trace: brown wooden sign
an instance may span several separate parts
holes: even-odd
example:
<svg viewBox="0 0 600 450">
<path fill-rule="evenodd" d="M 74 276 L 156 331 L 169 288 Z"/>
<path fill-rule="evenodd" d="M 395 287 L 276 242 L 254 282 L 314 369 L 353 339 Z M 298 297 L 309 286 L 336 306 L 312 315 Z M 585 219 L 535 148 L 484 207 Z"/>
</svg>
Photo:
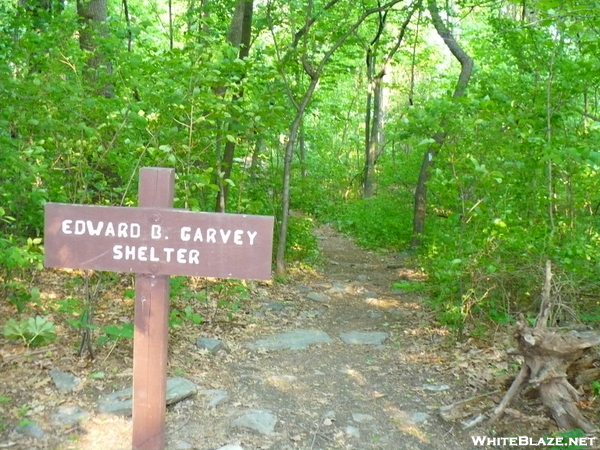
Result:
<svg viewBox="0 0 600 450">
<path fill-rule="evenodd" d="M 45 263 L 47 267 L 76 268 L 120 272 L 142 273 L 158 275 L 176 275 L 268 280 L 271 276 L 271 261 L 273 226 L 273 217 L 214 213 L 201 213 L 175 209 L 112 207 L 47 203 L 45 211 Z"/>
<path fill-rule="evenodd" d="M 166 389 L 166 374 L 168 350 L 169 275 L 204 276 L 249 279 L 269 279 L 271 274 L 271 259 L 274 217 L 192 212 L 172 209 L 174 193 L 174 169 L 156 168 L 142 168 L 140 172 L 139 208 L 75 205 L 48 203 L 45 210 L 45 265 L 49 267 L 74 268 L 136 273 L 133 366 L 133 413 L 132 444 L 133 450 L 164 450 L 165 442 Z"/>
</svg>

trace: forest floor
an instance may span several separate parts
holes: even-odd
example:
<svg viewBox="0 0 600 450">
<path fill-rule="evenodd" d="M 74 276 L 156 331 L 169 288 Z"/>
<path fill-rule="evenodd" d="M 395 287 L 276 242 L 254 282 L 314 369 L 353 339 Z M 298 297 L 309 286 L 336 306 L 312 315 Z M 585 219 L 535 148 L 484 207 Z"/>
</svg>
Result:
<svg viewBox="0 0 600 450">
<path fill-rule="evenodd" d="M 508 437 L 512 436 L 547 437 L 557 430 L 537 397 L 519 397 L 493 429 L 482 426 L 463 431 L 460 420 L 446 423 L 439 415 L 440 406 L 505 388 L 506 377 L 518 370 L 517 362 L 505 353 L 511 343 L 509 329 L 492 330 L 480 339 L 457 340 L 446 328 L 437 324 L 421 293 L 393 289 L 393 284 L 402 281 L 421 282 L 424 276 L 402 255 L 364 250 L 326 225 L 316 229 L 324 262 L 319 270 L 296 271 L 283 283 L 250 283 L 240 309 L 230 318 L 211 301 L 196 306 L 206 320 L 200 325 L 188 320 L 170 331 L 168 375 L 187 378 L 204 391 L 224 394 L 210 407 L 208 397 L 199 393 L 167 408 L 167 449 L 172 450 L 216 450 L 230 443 L 230 449 L 315 450 L 341 449 L 438 450 L 504 447 L 500 446 L 474 446 L 471 436 Z M 59 338 L 49 347 L 34 351 L 0 339 L 0 449 L 123 450 L 131 447 L 131 420 L 97 413 L 98 396 L 130 386 L 132 371 L 132 341 L 124 339 L 98 347 L 94 360 L 76 357 L 77 334 L 57 313 L 49 314 L 47 304 L 43 312 L 58 325 Z M 96 323 L 131 322 L 133 301 L 122 294 L 132 279 L 126 278 L 103 289 L 96 316 Z M 301 349 L 253 350 L 247 346 L 272 335 L 297 330 L 324 332 L 331 340 Z M 75 274 L 61 272 L 46 272 L 38 281 L 44 302 L 76 295 L 83 287 L 64 282 Z M 53 412 L 62 405 L 77 406 L 90 414 L 76 426 L 63 427 L 53 422 Z M 70 373 L 82 380 L 73 391 L 59 393 L 48 372 L 54 368 Z M 273 419 L 263 431 L 252 431 L 238 421 L 246 412 L 259 410 Z M 377 332 L 386 337 L 382 343 L 349 344 L 340 337 L 349 332 Z M 219 338 L 226 348 L 213 354 L 196 346 L 197 337 Z M 34 438 L 19 431 L 19 422 L 36 423 L 44 434 Z M 492 402 L 499 402 L 502 391 L 485 398 Z M 598 401 L 583 412 L 590 416 Z M 10 309 L 3 305 L 0 312 L 5 318 Z"/>
</svg>

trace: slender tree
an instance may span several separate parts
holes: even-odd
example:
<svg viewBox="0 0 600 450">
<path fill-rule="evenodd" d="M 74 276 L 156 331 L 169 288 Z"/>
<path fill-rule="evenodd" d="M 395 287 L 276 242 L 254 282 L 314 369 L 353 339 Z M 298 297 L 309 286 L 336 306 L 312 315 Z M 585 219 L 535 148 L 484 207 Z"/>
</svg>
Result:
<svg viewBox="0 0 600 450">
<path fill-rule="evenodd" d="M 238 58 L 242 60 L 249 55 L 251 40 L 253 9 L 253 0 L 239 0 L 236 6 L 232 20 L 228 31 L 227 38 L 231 45 L 238 48 Z M 219 189 L 216 200 L 216 212 L 223 212 L 226 210 L 229 188 L 229 183 L 223 181 L 230 178 L 232 169 L 235 152 L 235 141 L 231 140 L 227 140 L 225 146 L 222 159 L 220 165 L 218 180 Z M 245 91 L 241 85 L 238 90 L 233 95 L 232 102 L 236 102 L 242 99 Z M 239 125 L 239 121 L 233 120 L 228 127 L 228 132 Z"/>
<path fill-rule="evenodd" d="M 288 132 L 288 138 L 285 146 L 283 176 L 281 226 L 279 230 L 279 236 L 276 257 L 276 273 L 285 273 L 285 253 L 289 220 L 290 198 L 291 170 L 293 156 L 298 134 L 304 115 L 317 87 L 324 69 L 336 50 L 345 43 L 349 36 L 353 35 L 361 24 L 370 16 L 390 9 L 402 0 L 393 0 L 374 8 L 365 10 L 323 53 L 318 62 L 311 62 L 309 54 L 306 48 L 301 51 L 300 60 L 303 69 L 309 78 L 309 83 L 300 100 L 296 101 L 288 86 L 288 93 L 296 111 Z M 319 18 L 312 14 L 312 2 L 309 2 L 305 24 L 295 35 L 292 48 L 296 49 L 297 44 L 308 35 L 313 25 Z M 327 9 L 333 8 L 340 0 L 333 0 L 326 5 Z M 273 22 L 270 27 L 274 36 L 275 34 Z M 284 79 L 288 78 L 284 75 Z"/>
<path fill-rule="evenodd" d="M 401 45 L 415 9 L 421 5 L 419 1 L 407 9 L 407 15 L 400 28 L 396 42 L 383 58 L 383 62 L 378 67 L 378 51 L 382 34 L 385 28 L 388 11 L 380 12 L 376 34 L 367 47 L 366 62 L 368 83 L 365 120 L 365 160 L 363 176 L 363 198 L 370 198 L 374 192 L 374 183 L 373 178 L 377 157 L 382 150 L 384 129 L 385 101 L 385 92 L 384 79 L 389 69 L 391 62 Z"/>
<path fill-rule="evenodd" d="M 81 49 L 91 53 L 86 63 L 85 75 L 89 82 L 99 94 L 109 97 L 113 97 L 113 86 L 108 83 L 101 81 L 102 75 L 107 74 L 111 72 L 111 65 L 107 58 L 100 49 L 98 42 L 99 38 L 107 35 L 103 25 L 108 16 L 107 0 L 77 0 L 77 11 L 80 23 L 79 42 Z"/>
<path fill-rule="evenodd" d="M 411 242 L 411 246 L 415 247 L 420 245 L 425 225 L 427 202 L 427 184 L 430 175 L 430 171 L 434 164 L 436 158 L 447 137 L 447 133 L 445 129 L 448 120 L 443 120 L 438 131 L 432 137 L 433 141 L 426 149 L 421 165 L 415 190 L 413 220 L 413 237 Z M 464 95 L 469 83 L 473 68 L 473 60 L 463 49 L 458 43 L 440 16 L 436 0 L 427 0 L 427 7 L 430 13 L 432 22 L 438 34 L 442 39 L 452 54 L 459 62 L 461 66 L 461 70 L 452 97 L 456 99 Z"/>
</svg>

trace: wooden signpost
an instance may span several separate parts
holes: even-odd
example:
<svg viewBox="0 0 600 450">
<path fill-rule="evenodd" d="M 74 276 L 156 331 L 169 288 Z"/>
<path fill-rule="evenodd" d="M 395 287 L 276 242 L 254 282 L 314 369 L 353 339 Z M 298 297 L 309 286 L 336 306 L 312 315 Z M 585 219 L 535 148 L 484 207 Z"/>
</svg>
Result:
<svg viewBox="0 0 600 450">
<path fill-rule="evenodd" d="M 133 380 L 133 433 L 132 442 L 134 450 L 163 450 L 165 444 L 166 384 L 169 302 L 169 275 L 176 275 L 268 280 L 270 276 L 274 217 L 230 214 L 189 212 L 172 208 L 174 195 L 174 170 L 163 168 L 142 168 L 140 172 L 139 191 L 139 208 L 113 207 L 47 203 L 45 209 L 45 263 L 47 267 L 84 269 L 136 273 L 134 325 Z"/>
</svg>

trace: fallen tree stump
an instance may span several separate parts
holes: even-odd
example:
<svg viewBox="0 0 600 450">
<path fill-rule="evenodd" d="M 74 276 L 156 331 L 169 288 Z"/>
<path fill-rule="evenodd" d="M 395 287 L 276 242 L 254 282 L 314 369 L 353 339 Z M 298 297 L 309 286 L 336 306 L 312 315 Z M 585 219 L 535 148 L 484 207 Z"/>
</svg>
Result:
<svg viewBox="0 0 600 450">
<path fill-rule="evenodd" d="M 600 373 L 600 368 L 593 365 L 598 362 L 598 355 L 589 355 L 591 347 L 600 346 L 600 333 L 593 331 L 565 330 L 561 328 L 551 328 L 547 325 L 553 305 L 551 297 L 551 268 L 549 260 L 546 264 L 546 273 L 540 310 L 534 327 L 527 326 L 525 320 L 520 320 L 514 334 L 519 347 L 508 353 L 523 356 L 524 361 L 518 374 L 500 402 L 489 415 L 488 425 L 492 424 L 500 418 L 512 400 L 526 387 L 536 388 L 544 405 L 549 409 L 558 426 L 565 431 L 578 428 L 588 433 L 599 429 L 585 418 L 578 408 L 579 396 L 578 392 L 571 382 L 577 386 L 595 379 Z M 464 428 L 470 427 L 482 420 L 469 422 Z M 571 377 L 568 376 L 570 367 L 576 369 Z"/>
<path fill-rule="evenodd" d="M 502 401 L 494 410 L 488 422 L 491 424 L 499 418 L 508 404 L 527 384 L 538 389 L 543 404 L 550 409 L 551 413 L 559 427 L 566 430 L 578 428 L 590 433 L 595 427 L 582 415 L 577 406 L 579 395 L 576 389 L 568 380 L 567 371 L 570 365 L 581 358 L 585 350 L 600 344 L 600 334 L 593 332 L 583 332 L 571 331 L 566 333 L 543 326 L 532 328 L 518 324 L 515 338 L 518 342 L 518 349 L 510 353 L 518 354 L 524 356 L 524 362 L 520 372 L 505 395 Z"/>
</svg>

